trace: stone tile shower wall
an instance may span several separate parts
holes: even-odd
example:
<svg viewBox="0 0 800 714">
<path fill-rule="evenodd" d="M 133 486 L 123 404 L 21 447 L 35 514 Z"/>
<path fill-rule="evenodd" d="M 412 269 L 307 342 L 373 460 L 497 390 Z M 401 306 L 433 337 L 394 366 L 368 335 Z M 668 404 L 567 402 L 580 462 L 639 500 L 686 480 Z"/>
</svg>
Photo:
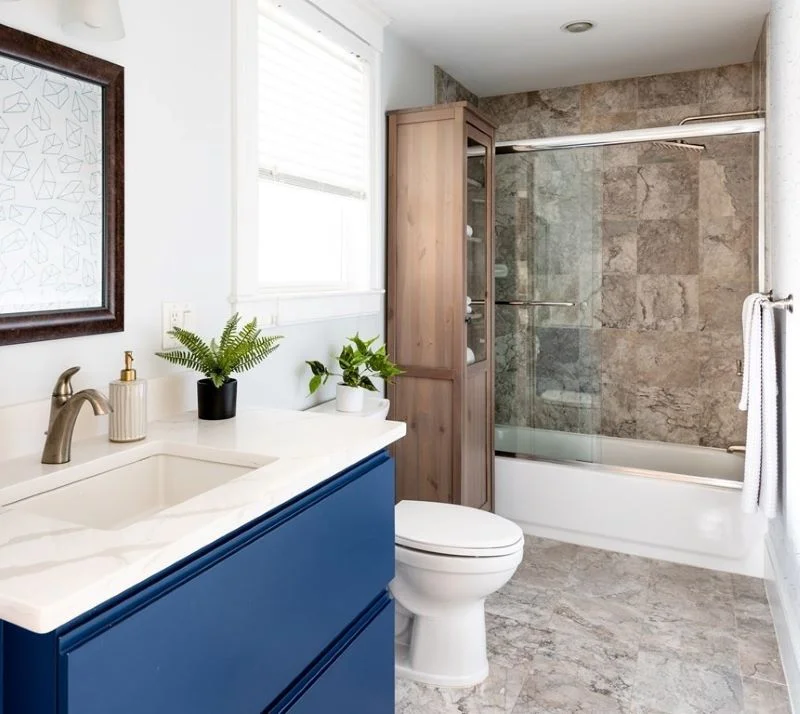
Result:
<svg viewBox="0 0 800 714">
<path fill-rule="evenodd" d="M 740 310 L 743 298 L 755 288 L 755 263 L 757 179 L 756 145 L 752 135 L 703 139 L 708 149 L 701 154 L 636 145 L 545 152 L 497 157 L 497 299 L 575 300 L 577 308 L 497 308 L 497 423 L 633 438 L 721 447 L 745 441 L 744 415 L 736 409 L 740 384 L 736 361 L 741 358 Z M 759 101 L 754 92 L 754 65 L 744 64 L 714 69 L 483 98 L 478 106 L 499 125 L 499 140 L 676 124 L 686 116 L 753 109 Z M 459 99 L 469 90 L 442 78 L 436 87 L 458 87 Z"/>
<path fill-rule="evenodd" d="M 437 104 L 460 101 L 469 101 L 473 106 L 478 107 L 480 101 L 479 97 L 469 90 L 463 85 L 437 65 L 434 65 L 434 82 L 435 100 Z"/>
</svg>

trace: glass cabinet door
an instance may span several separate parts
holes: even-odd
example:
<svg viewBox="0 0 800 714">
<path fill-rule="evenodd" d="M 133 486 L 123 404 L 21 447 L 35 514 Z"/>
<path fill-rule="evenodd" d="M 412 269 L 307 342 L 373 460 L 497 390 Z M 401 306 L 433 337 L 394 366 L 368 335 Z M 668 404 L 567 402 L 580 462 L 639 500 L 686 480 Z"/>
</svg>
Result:
<svg viewBox="0 0 800 714">
<path fill-rule="evenodd" d="M 465 235 L 466 249 L 466 279 L 467 363 L 481 362 L 486 360 L 489 353 L 489 321 L 487 317 L 489 293 L 488 286 L 489 235 L 488 168 L 488 147 L 478 139 L 470 135 L 468 139 L 467 148 L 466 195 L 467 199 Z"/>
</svg>

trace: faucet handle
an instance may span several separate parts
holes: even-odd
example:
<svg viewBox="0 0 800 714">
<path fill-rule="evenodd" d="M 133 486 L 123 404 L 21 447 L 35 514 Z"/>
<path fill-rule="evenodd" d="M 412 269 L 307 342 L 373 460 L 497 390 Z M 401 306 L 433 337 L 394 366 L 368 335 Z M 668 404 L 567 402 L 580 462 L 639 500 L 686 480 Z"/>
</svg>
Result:
<svg viewBox="0 0 800 714">
<path fill-rule="evenodd" d="M 68 398 L 73 395 L 73 389 L 71 383 L 71 378 L 80 370 L 80 366 L 74 366 L 64 371 L 58 378 L 54 387 L 52 396 L 57 397 Z"/>
</svg>

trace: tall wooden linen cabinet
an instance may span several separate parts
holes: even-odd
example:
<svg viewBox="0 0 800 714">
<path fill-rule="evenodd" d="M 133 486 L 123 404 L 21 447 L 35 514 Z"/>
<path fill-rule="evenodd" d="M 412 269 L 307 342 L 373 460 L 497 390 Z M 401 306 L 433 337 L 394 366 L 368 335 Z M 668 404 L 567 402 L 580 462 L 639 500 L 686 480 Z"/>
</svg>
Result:
<svg viewBox="0 0 800 714">
<path fill-rule="evenodd" d="M 387 344 L 390 356 L 405 371 L 387 388 L 391 404 L 390 418 L 407 422 L 407 436 L 392 447 L 396 462 L 396 498 L 454 503 L 493 510 L 494 440 L 494 237 L 494 126 L 464 101 L 425 108 L 395 111 L 388 114 L 388 217 Z"/>
</svg>

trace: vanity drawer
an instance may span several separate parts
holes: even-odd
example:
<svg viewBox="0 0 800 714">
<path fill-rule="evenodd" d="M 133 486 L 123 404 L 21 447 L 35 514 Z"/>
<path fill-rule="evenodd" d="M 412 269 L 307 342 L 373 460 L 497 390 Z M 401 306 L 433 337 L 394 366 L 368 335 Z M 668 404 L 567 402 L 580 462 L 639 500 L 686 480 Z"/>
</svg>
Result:
<svg viewBox="0 0 800 714">
<path fill-rule="evenodd" d="M 324 712 L 355 714 L 391 714 L 394 710 L 394 603 L 385 595 L 341 640 L 330 654 L 296 685 L 292 691 L 266 710 L 270 714 L 320 714 Z"/>
<path fill-rule="evenodd" d="M 253 714 L 260 711 L 283 692 L 385 589 L 394 574 L 393 463 L 382 453 L 339 478 L 347 483 L 323 495 L 314 492 L 277 514 L 273 514 L 218 548 L 225 552 L 213 563 L 214 551 L 186 566 L 187 572 L 170 574 L 177 584 L 148 602 L 145 593 L 127 600 L 60 639 L 59 688 L 60 712 L 75 714 L 179 714 Z M 317 491 L 334 487 L 336 479 Z"/>
</svg>

